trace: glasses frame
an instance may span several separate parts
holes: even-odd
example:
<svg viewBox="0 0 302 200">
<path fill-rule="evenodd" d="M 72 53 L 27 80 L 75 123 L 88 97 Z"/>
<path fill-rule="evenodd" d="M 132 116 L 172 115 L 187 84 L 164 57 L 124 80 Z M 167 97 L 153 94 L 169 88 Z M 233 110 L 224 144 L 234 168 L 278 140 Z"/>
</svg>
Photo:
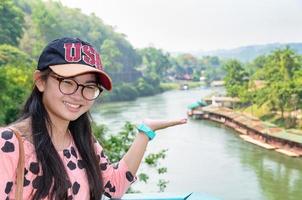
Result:
<svg viewBox="0 0 302 200">
<path fill-rule="evenodd" d="M 81 94 L 83 98 L 89 101 L 93 101 L 94 100 L 103 92 L 103 88 L 98 84 L 96 84 L 97 87 L 99 91 L 99 93 L 95 98 L 91 99 L 86 98 L 84 95 L 84 89 L 89 86 L 92 86 L 90 85 L 86 85 L 80 84 L 75 80 L 71 78 L 61 77 L 56 75 L 50 74 L 49 76 L 53 78 L 59 82 L 59 85 L 58 86 L 61 93 L 67 95 L 71 95 L 77 92 L 80 86 L 82 87 L 81 90 Z M 63 80 L 70 80 L 74 82 L 77 86 L 75 90 L 71 93 L 64 93 L 61 89 L 61 84 Z"/>
</svg>

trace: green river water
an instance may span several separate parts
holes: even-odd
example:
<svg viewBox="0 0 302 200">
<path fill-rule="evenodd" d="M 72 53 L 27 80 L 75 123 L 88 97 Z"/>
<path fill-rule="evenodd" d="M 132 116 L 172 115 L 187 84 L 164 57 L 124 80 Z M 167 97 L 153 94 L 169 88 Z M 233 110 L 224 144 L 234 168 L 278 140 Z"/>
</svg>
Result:
<svg viewBox="0 0 302 200">
<path fill-rule="evenodd" d="M 164 148 L 168 149 L 166 159 L 161 162 L 162 166 L 167 166 L 168 172 L 163 176 L 159 176 L 154 170 L 142 165 L 139 170 L 145 172 L 150 176 L 149 184 L 139 183 L 134 183 L 133 188 L 142 192 L 157 192 L 158 188 L 156 185 L 159 178 L 167 179 L 169 182 L 165 192 L 174 193 L 197 192 L 206 193 L 222 199 L 231 200 L 302 200 L 302 158 L 291 158 L 274 151 L 266 150 L 244 141 L 232 130 L 216 123 L 207 121 L 195 120 L 190 119 L 186 125 L 179 126 L 159 131 L 156 138 L 149 143 L 147 153 L 156 152 Z M 133 102 L 104 103 L 94 109 L 93 116 L 94 120 L 99 123 L 105 124 L 110 128 L 110 133 L 114 134 L 118 132 L 126 121 L 134 123 L 138 123 L 144 118 L 174 118 L 186 116 L 186 109 L 187 105 L 213 92 L 213 89 L 195 89 L 186 91 L 171 91 L 151 97 L 140 98 Z"/>
</svg>

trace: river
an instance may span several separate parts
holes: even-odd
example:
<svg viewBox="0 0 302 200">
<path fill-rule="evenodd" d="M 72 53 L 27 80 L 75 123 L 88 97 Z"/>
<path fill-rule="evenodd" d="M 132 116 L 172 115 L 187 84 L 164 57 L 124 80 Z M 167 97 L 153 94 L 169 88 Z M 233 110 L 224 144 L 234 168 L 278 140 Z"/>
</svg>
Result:
<svg viewBox="0 0 302 200">
<path fill-rule="evenodd" d="M 165 192 L 172 193 L 199 192 L 209 194 L 222 199 L 229 200 L 302 200 L 302 158 L 291 158 L 276 152 L 264 149 L 244 141 L 232 130 L 223 126 L 213 122 L 189 119 L 187 124 L 159 131 L 156 138 L 149 143 L 146 154 L 153 152 L 157 152 L 162 149 L 168 149 L 166 159 L 161 162 L 161 165 L 167 167 L 168 171 L 166 174 L 159 176 L 154 170 L 142 165 L 139 170 L 147 173 L 150 177 L 148 184 L 138 182 L 133 185 L 133 189 L 143 192 L 158 192 L 157 181 L 160 177 L 169 181 Z M 128 102 L 108 103 L 104 103 L 94 109 L 92 116 L 97 123 L 105 124 L 109 127 L 110 133 L 114 134 L 118 132 L 126 121 L 138 123 L 144 118 L 176 118 L 186 116 L 186 109 L 187 105 L 213 92 L 213 89 L 195 89 L 186 91 L 171 91 L 150 97 L 139 98 L 135 101 Z"/>
</svg>

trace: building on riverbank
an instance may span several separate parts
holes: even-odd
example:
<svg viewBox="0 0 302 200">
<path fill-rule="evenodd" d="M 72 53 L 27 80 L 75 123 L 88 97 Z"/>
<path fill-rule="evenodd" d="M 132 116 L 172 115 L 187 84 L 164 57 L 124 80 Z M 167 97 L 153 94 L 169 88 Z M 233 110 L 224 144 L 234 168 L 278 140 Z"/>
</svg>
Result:
<svg viewBox="0 0 302 200">
<path fill-rule="evenodd" d="M 187 107 L 188 109 L 187 115 L 196 118 L 200 118 L 203 113 L 201 109 L 203 107 L 208 105 L 205 101 L 201 100 L 198 101 L 193 103 L 187 106 L 189 107 Z M 194 112 L 194 116 L 193 116 L 193 112 Z"/>
<path fill-rule="evenodd" d="M 274 149 L 279 152 L 287 155 L 295 157 L 302 156 L 302 131 L 298 130 L 286 130 L 276 126 L 276 125 L 270 123 L 264 122 L 255 117 L 233 111 L 232 109 L 224 107 L 211 105 L 207 106 L 196 108 L 192 111 L 191 116 L 198 116 L 194 118 L 205 119 L 215 121 L 233 129 L 239 133 L 240 135 L 244 135 L 243 139 L 247 141 L 263 147 L 269 149 Z"/>
<path fill-rule="evenodd" d="M 240 104 L 240 100 L 239 98 L 235 98 L 222 96 L 210 96 L 212 97 L 207 97 L 203 99 L 208 105 L 213 104 L 211 105 L 226 107 L 230 108 L 234 108 L 236 105 Z"/>
</svg>

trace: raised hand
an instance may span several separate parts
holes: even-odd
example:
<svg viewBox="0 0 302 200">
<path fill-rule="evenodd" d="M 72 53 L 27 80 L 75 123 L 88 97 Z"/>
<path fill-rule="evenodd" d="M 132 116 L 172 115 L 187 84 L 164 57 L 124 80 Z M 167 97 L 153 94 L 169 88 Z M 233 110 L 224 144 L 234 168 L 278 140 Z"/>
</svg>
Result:
<svg viewBox="0 0 302 200">
<path fill-rule="evenodd" d="M 166 120 L 150 119 L 145 119 L 141 122 L 143 123 L 149 127 L 154 131 L 156 131 L 162 129 L 163 129 L 177 125 L 179 125 L 187 123 L 187 118 L 182 118 L 180 119 Z"/>
</svg>

